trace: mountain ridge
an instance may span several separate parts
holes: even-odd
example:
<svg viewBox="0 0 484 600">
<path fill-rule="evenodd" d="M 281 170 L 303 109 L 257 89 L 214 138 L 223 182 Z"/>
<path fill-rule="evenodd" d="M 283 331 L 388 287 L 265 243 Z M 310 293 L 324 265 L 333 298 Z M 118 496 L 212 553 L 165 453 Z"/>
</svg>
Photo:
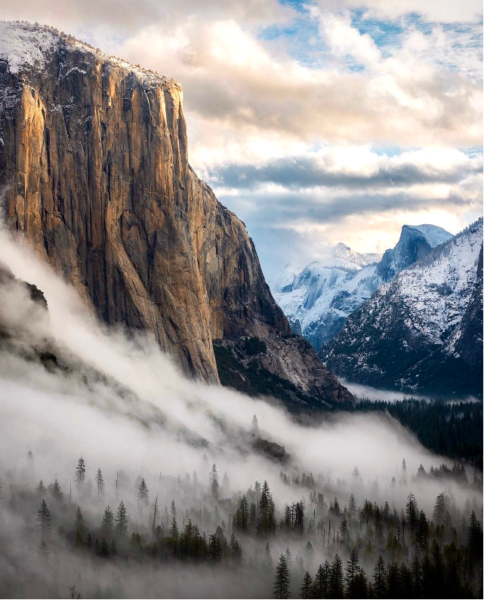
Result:
<svg viewBox="0 0 484 600">
<path fill-rule="evenodd" d="M 445 243 L 437 246 L 430 253 L 400 272 L 390 281 L 382 285 L 371 298 L 349 317 L 341 331 L 320 353 L 323 360 L 341 376 L 360 383 L 407 392 L 417 392 L 449 396 L 472 394 L 482 398 L 482 218 Z"/>
<path fill-rule="evenodd" d="M 399 271 L 426 254 L 442 240 L 451 239 L 452 235 L 439 227 L 431 225 L 410 226 L 404 225 L 398 242 L 395 247 L 381 255 L 375 253 L 363 254 L 354 252 L 346 245 L 341 243 L 334 247 L 330 256 L 322 261 L 314 261 L 292 277 L 289 270 L 281 276 L 280 280 L 284 285 L 273 282 L 272 287 L 275 298 L 285 313 L 294 332 L 303 335 L 317 351 L 330 341 L 342 328 L 347 317 L 372 295 L 383 283 L 390 280 Z"/>
</svg>

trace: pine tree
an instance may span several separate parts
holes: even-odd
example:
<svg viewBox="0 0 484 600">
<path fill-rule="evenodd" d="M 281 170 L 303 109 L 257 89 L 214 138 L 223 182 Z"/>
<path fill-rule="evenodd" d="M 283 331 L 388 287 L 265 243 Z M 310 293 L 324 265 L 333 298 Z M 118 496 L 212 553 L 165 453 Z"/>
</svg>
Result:
<svg viewBox="0 0 484 600">
<path fill-rule="evenodd" d="M 341 540 L 344 545 L 347 545 L 349 541 L 349 532 L 348 523 L 345 515 L 344 515 L 340 525 L 339 532 L 340 532 Z"/>
<path fill-rule="evenodd" d="M 210 485 L 212 496 L 214 500 L 218 500 L 219 496 L 219 479 L 217 469 L 215 464 L 213 464 L 212 469 L 210 475 Z"/>
<path fill-rule="evenodd" d="M 230 551 L 232 559 L 236 562 L 240 562 L 242 555 L 242 551 L 239 543 L 235 537 L 233 533 L 232 533 L 230 541 Z"/>
<path fill-rule="evenodd" d="M 443 525 L 445 520 L 445 516 L 447 511 L 446 506 L 445 497 L 443 493 L 441 493 L 437 496 L 435 505 L 433 511 L 432 519 L 435 524 L 439 525 Z"/>
<path fill-rule="evenodd" d="M 140 502 L 140 503 L 145 504 L 148 502 L 149 492 L 144 478 L 141 478 L 140 482 L 139 482 L 137 495 Z"/>
<path fill-rule="evenodd" d="M 411 533 L 414 533 L 417 525 L 418 515 L 417 504 L 414 494 L 410 493 L 407 499 L 406 512 L 407 519 Z"/>
<path fill-rule="evenodd" d="M 79 491 L 83 488 L 85 482 L 86 472 L 85 462 L 83 458 L 81 456 L 80 458 L 77 465 L 75 473 L 75 480 Z"/>
<path fill-rule="evenodd" d="M 170 532 L 170 537 L 171 537 L 176 541 L 178 540 L 179 534 L 177 523 L 176 519 L 173 516 Z"/>
<path fill-rule="evenodd" d="M 208 548 L 210 557 L 214 562 L 218 562 L 222 557 L 222 548 L 219 536 L 215 534 L 211 534 L 209 538 L 209 546 Z"/>
<path fill-rule="evenodd" d="M 290 582 L 289 571 L 287 562 L 286 557 L 282 554 L 276 567 L 276 572 L 274 584 L 274 597 L 278 599 L 285 599 L 289 598 L 290 589 L 289 591 Z"/>
<path fill-rule="evenodd" d="M 115 522 L 115 534 L 118 541 L 122 541 L 126 539 L 127 534 L 128 530 L 128 518 L 126 509 L 122 500 L 119 505 L 116 513 Z"/>
<path fill-rule="evenodd" d="M 54 483 L 49 485 L 49 491 L 53 497 L 57 502 L 61 502 L 63 499 L 63 493 L 57 479 L 55 479 Z"/>
<path fill-rule="evenodd" d="M 151 523 L 152 529 L 152 533 L 154 534 L 156 529 L 158 516 L 159 512 L 158 505 L 158 495 L 156 495 L 155 501 L 154 503 L 153 510 L 152 525 Z"/>
<path fill-rule="evenodd" d="M 312 586 L 312 590 L 311 597 L 315 599 L 320 599 L 329 597 L 328 596 L 329 583 L 331 568 L 329 563 L 327 559 L 324 564 L 325 565 L 320 565 L 317 572 Z"/>
<path fill-rule="evenodd" d="M 427 544 L 429 532 L 429 527 L 427 519 L 425 514 L 423 510 L 417 512 L 418 516 L 417 521 L 415 532 L 415 536 L 416 542 L 418 549 L 423 550 L 427 549 Z"/>
<path fill-rule="evenodd" d="M 313 584 L 312 579 L 308 571 L 307 573 L 307 570 L 303 578 L 303 581 L 300 592 L 300 597 L 304 599 L 308 599 L 311 598 L 312 582 Z"/>
<path fill-rule="evenodd" d="M 39 510 L 37 512 L 37 526 L 40 533 L 40 537 L 41 545 L 45 543 L 49 537 L 52 523 L 51 514 L 44 499 L 43 499 L 40 506 Z"/>
<path fill-rule="evenodd" d="M 386 573 L 384 561 L 382 556 L 380 555 L 376 564 L 374 574 L 373 591 L 377 599 L 382 599 L 387 598 L 387 588 Z"/>
<path fill-rule="evenodd" d="M 82 512 L 80 507 L 78 505 L 76 512 L 76 521 L 75 525 L 76 533 L 76 545 L 80 545 L 83 543 L 85 530 L 85 524 Z"/>
<path fill-rule="evenodd" d="M 258 437 L 259 435 L 259 431 L 258 420 L 256 416 L 257 415 L 254 415 L 252 421 L 252 426 L 251 431 L 252 429 L 252 434 Z"/>
<path fill-rule="evenodd" d="M 95 479 L 97 490 L 97 498 L 99 502 L 100 498 L 104 496 L 105 485 L 103 476 L 100 468 L 98 468 L 97 473 Z"/>
<path fill-rule="evenodd" d="M 260 534 L 266 534 L 275 531 L 275 508 L 267 481 L 264 481 L 260 497 L 257 524 L 257 529 Z"/>
<path fill-rule="evenodd" d="M 356 516 L 357 508 L 357 507 L 355 498 L 353 494 L 351 494 L 349 500 L 348 507 L 348 511 L 352 519 Z"/>
<path fill-rule="evenodd" d="M 343 582 L 344 580 L 342 563 L 341 559 L 337 553 L 334 558 L 333 562 L 331 566 L 329 588 L 329 597 L 333 598 L 338 599 L 344 598 L 344 587 Z"/>
<path fill-rule="evenodd" d="M 483 531 L 482 526 L 479 520 L 478 520 L 474 511 L 472 511 L 469 521 L 468 534 L 468 551 L 471 559 L 475 561 L 482 560 L 483 552 Z"/>
<path fill-rule="evenodd" d="M 249 514 L 247 500 L 245 494 L 239 502 L 239 506 L 236 512 L 234 519 L 234 527 L 237 531 L 241 531 L 243 533 L 247 532 L 249 523 Z"/>
<path fill-rule="evenodd" d="M 111 539 L 113 532 L 114 520 L 114 516 L 112 511 L 108 505 L 104 512 L 101 527 L 103 534 L 106 539 Z"/>
<path fill-rule="evenodd" d="M 355 595 L 354 582 L 356 576 L 360 570 L 359 564 L 358 553 L 357 548 L 355 547 L 351 550 L 349 562 L 347 561 L 346 573 L 345 575 L 347 595 L 348 598 L 359 598 Z"/>
<path fill-rule="evenodd" d="M 40 496 L 42 496 L 45 494 L 46 490 L 42 480 L 40 480 L 39 484 L 36 489 L 36 493 Z"/>
</svg>

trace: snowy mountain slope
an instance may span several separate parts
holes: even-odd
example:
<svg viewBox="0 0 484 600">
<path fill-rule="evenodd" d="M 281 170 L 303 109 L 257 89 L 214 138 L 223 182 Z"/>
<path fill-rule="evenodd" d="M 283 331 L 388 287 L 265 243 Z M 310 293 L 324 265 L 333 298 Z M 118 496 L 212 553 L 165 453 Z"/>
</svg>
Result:
<svg viewBox="0 0 484 600">
<path fill-rule="evenodd" d="M 466 393 L 482 395 L 482 218 L 454 238 L 436 247 L 426 256 L 396 275 L 393 280 L 382 285 L 372 297 L 348 318 L 343 329 L 321 352 L 322 360 L 338 374 L 356 382 L 406 391 L 416 391 L 449 395 Z"/>
<path fill-rule="evenodd" d="M 370 297 L 381 284 L 391 279 L 397 272 L 423 257 L 439 244 L 452 238 L 452 235 L 441 228 L 431 225 L 410 226 L 404 225 L 400 238 L 394 249 L 387 250 L 382 258 L 379 254 L 362 254 L 354 251 L 344 244 L 338 244 L 327 259 L 313 262 L 298 273 L 288 265 L 278 279 L 270 283 L 274 296 L 288 318 L 294 332 L 303 335 L 318 350 L 331 340 L 342 328 L 348 316 Z"/>
</svg>

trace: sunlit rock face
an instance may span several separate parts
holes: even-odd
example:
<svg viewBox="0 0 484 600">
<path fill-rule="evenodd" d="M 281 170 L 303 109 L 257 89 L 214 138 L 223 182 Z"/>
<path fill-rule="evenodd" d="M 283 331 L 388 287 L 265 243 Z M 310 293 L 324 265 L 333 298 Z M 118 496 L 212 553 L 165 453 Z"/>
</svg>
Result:
<svg viewBox="0 0 484 600">
<path fill-rule="evenodd" d="M 316 384 L 320 403 L 351 399 L 351 395 L 324 369 L 311 348 L 291 343 L 289 325 L 266 285 L 254 247 L 242 222 L 218 202 L 211 189 L 189 168 L 181 86 L 174 81 L 116 59 L 49 28 L 17 23 L 0 23 L 0 185 L 4 188 L 6 217 L 9 228 L 24 235 L 39 254 L 70 282 L 105 322 L 153 332 L 160 346 L 173 356 L 187 374 L 212 382 L 220 381 L 213 341 L 236 341 L 246 336 L 265 339 L 269 347 L 282 347 L 293 358 L 271 361 L 270 370 L 304 390 Z M 314 363 L 315 367 L 294 373 L 293 365 Z"/>
</svg>

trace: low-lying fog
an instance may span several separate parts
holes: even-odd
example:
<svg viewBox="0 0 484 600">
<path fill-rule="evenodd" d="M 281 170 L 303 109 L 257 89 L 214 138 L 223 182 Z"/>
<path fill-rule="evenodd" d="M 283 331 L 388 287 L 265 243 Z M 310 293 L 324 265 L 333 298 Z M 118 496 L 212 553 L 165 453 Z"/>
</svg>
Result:
<svg viewBox="0 0 484 600">
<path fill-rule="evenodd" d="M 213 462 L 220 475 L 222 497 L 237 499 L 258 481 L 267 480 L 280 513 L 285 505 L 307 497 L 309 491 L 282 483 L 280 469 L 290 474 L 312 473 L 328 500 L 337 496 L 343 507 L 352 491 L 360 504 L 366 498 L 379 502 L 390 500 L 398 510 L 404 507 L 408 493 L 414 492 L 422 509 L 431 512 L 436 496 L 444 489 L 462 509 L 469 500 L 480 506 L 483 498 L 475 492 L 464 491 L 452 481 L 416 480 L 413 476 L 421 463 L 426 470 L 447 460 L 427 452 L 413 436 L 389 416 L 370 414 L 337 414 L 318 428 L 299 425 L 281 408 L 224 388 L 186 380 L 149 335 L 129 337 L 121 330 L 109 330 L 94 318 L 73 291 L 18 241 L 2 230 L 0 234 L 0 259 L 21 280 L 37 285 L 44 293 L 48 303 L 48 315 L 33 305 L 27 294 L 13 287 L 1 293 L 0 316 L 19 332 L 16 341 L 20 349 L 54 340 L 55 348 L 69 361 L 69 370 L 48 369 L 20 353 L 0 353 L 0 479 L 3 489 L 3 528 L 16 542 L 1 552 L 0 569 L 11 576 L 24 555 L 36 551 L 38 544 L 15 538 L 15 532 L 35 527 L 35 512 L 29 524 L 8 505 L 11 485 L 31 490 L 42 479 L 46 485 L 57 479 L 66 497 L 70 492 L 73 505 L 79 500 L 74 484 L 74 471 L 80 455 L 85 459 L 87 480 L 93 488 L 98 467 L 103 471 L 107 492 L 101 509 L 94 495 L 83 499 L 83 511 L 94 519 L 101 514 L 106 504 L 116 507 L 122 494 L 116 485 L 121 469 L 132 486 L 139 475 L 145 478 L 152 504 L 157 494 L 161 513 L 175 500 L 183 516 L 195 500 L 203 497 Z M 214 584 L 208 571 L 197 570 L 200 588 L 176 566 L 167 575 L 163 586 L 155 572 L 147 572 L 143 581 L 130 578 L 124 593 L 146 595 L 214 595 Z M 253 450 L 250 441 L 252 416 L 257 414 L 260 436 L 285 447 L 290 459 L 283 465 Z M 67 551 L 55 560 L 63 561 L 66 580 L 86 584 L 87 563 L 71 560 Z M 123 494 L 131 518 L 149 527 L 150 509 L 141 514 L 133 491 Z M 239 596 L 231 587 L 231 576 L 221 574 L 217 589 L 222 594 Z M 382 392 L 347 384 L 358 395 L 382 400 Z M 42 564 L 33 562 L 27 569 L 42 577 Z M 187 482 L 185 493 L 180 493 L 179 479 Z M 406 461 L 408 477 L 402 474 L 402 458 Z M 109 574 L 115 579 L 123 576 L 122 569 Z M 107 574 L 102 576 L 105 587 L 111 585 Z M 248 582 L 241 593 L 252 594 Z M 318 549 L 317 561 L 323 559 L 323 549 Z M 33 451 L 33 465 L 26 454 Z M 217 508 L 212 519 L 216 528 Z M 276 559 L 280 549 L 271 550 Z M 44 593 L 57 593 L 55 587 Z"/>
</svg>

